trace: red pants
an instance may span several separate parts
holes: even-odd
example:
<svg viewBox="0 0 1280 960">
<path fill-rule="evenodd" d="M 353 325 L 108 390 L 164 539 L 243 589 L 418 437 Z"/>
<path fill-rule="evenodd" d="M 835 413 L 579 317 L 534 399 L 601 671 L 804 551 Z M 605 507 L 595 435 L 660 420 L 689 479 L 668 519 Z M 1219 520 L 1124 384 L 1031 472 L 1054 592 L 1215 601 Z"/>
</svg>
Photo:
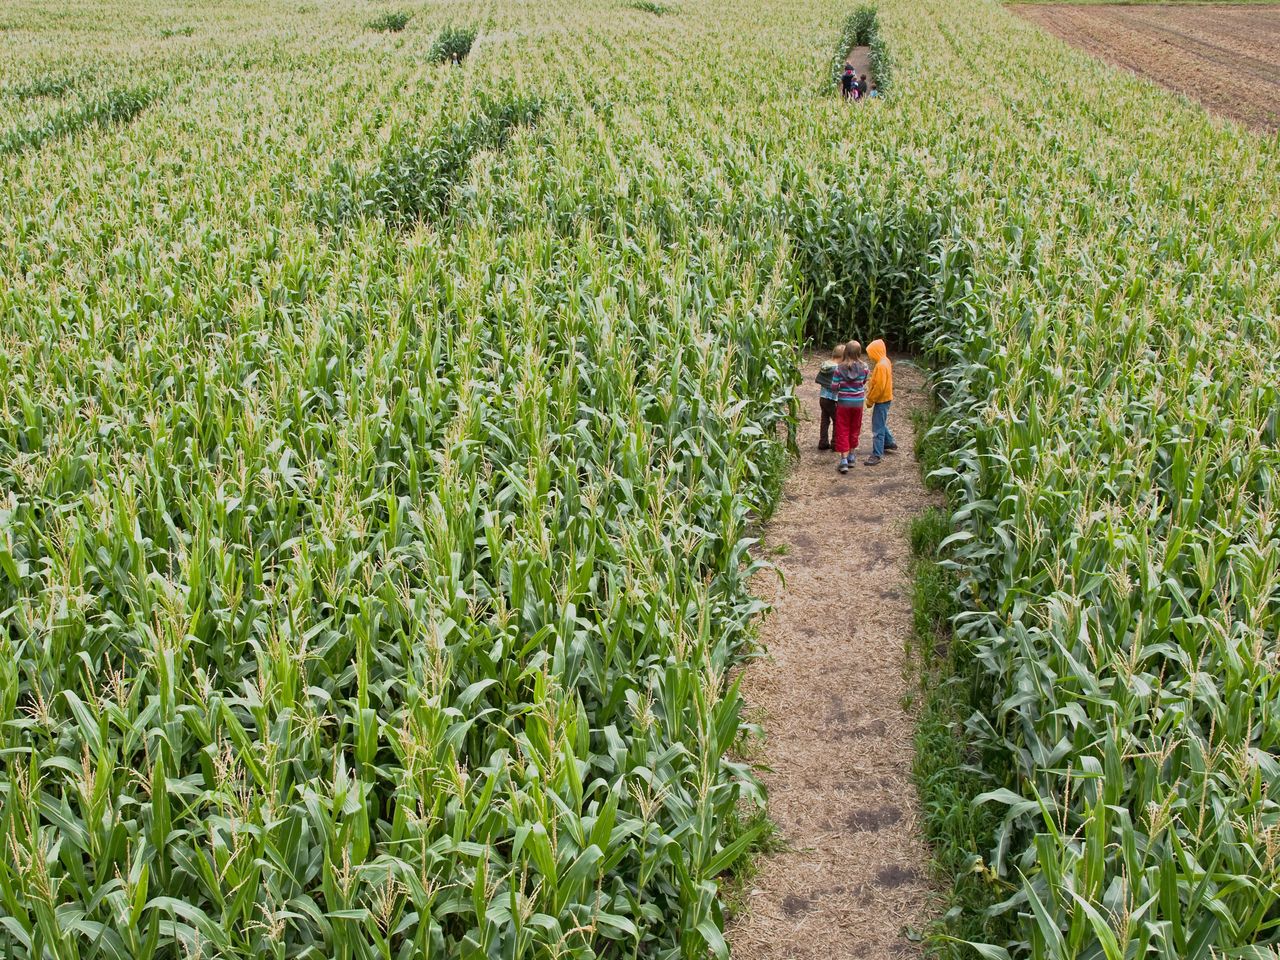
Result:
<svg viewBox="0 0 1280 960">
<path fill-rule="evenodd" d="M 863 406 L 856 406 L 838 405 L 836 409 L 834 436 L 834 448 L 837 453 L 844 454 L 857 448 L 863 415 Z"/>
</svg>

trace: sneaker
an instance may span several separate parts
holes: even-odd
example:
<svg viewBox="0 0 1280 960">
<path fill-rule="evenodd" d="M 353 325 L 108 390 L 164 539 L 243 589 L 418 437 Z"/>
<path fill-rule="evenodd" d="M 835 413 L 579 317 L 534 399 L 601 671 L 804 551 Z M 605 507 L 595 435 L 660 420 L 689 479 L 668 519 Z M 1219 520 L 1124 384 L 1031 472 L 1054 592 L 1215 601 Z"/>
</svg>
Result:
<svg viewBox="0 0 1280 960">
<path fill-rule="evenodd" d="M 848 474 L 849 467 L 846 461 L 842 459 L 839 463 L 837 470 L 841 474 Z"/>
<path fill-rule="evenodd" d="M 877 465 L 882 462 L 882 458 L 879 456 L 873 454 L 864 462 L 866 466 L 873 466 Z"/>
<path fill-rule="evenodd" d="M 886 443 L 884 448 L 886 452 L 894 452 L 898 450 L 898 445 L 895 443 Z"/>
<path fill-rule="evenodd" d="M 819 443 L 817 447 L 818 451 L 828 451 L 832 449 L 831 443 Z"/>
</svg>

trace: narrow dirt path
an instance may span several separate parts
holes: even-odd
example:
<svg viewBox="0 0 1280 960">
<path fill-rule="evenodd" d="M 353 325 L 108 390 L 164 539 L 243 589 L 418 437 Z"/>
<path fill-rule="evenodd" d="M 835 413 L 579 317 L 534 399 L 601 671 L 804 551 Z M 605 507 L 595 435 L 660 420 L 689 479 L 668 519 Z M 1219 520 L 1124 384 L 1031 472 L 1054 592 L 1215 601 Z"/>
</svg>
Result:
<svg viewBox="0 0 1280 960">
<path fill-rule="evenodd" d="M 871 82 L 876 81 L 870 58 L 870 46 L 854 46 L 846 56 L 846 62 L 854 67 L 855 73 L 859 75 L 865 74 Z"/>
<path fill-rule="evenodd" d="M 913 453 L 915 436 L 909 412 L 927 401 L 922 372 L 904 362 L 895 364 L 895 398 L 889 422 L 900 448 L 873 468 L 862 464 L 870 449 L 870 415 L 864 419 L 857 466 L 846 476 L 837 474 L 835 453 L 817 451 L 817 357 L 810 357 L 804 368 L 800 459 L 786 482 L 782 502 L 765 535 L 769 547 L 786 549 L 776 560 L 785 578 L 785 588 L 772 577 L 757 586 L 775 605 L 761 630 L 769 655 L 749 666 L 743 685 L 750 710 L 762 714 L 766 738 L 761 758 L 773 818 L 787 849 L 763 859 L 727 932 L 736 960 L 830 960 L 916 957 L 920 950 L 905 933 L 923 928 L 928 914 L 927 851 L 917 826 L 918 805 L 912 778 L 914 720 L 902 707 L 904 646 L 912 629 L 909 520 L 937 500 L 925 491 Z"/>
</svg>

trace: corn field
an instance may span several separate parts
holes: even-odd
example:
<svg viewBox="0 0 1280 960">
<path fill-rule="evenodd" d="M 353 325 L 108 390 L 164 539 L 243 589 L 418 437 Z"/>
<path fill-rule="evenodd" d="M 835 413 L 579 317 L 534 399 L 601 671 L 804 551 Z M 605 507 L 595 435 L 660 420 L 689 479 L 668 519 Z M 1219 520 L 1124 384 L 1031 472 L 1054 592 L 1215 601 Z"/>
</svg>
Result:
<svg viewBox="0 0 1280 960">
<path fill-rule="evenodd" d="M 876 14 L 876 56 L 893 68 L 887 98 L 852 108 L 822 89 L 850 13 L 812 2 L 679 0 L 656 11 L 607 0 L 377 5 L 370 2 L 92 0 L 62 7 L 17 0 L 0 11 L 0 825 L 0 955 L 16 958 L 561 958 L 726 956 L 719 884 L 753 842 L 764 797 L 734 747 L 749 729 L 734 669 L 756 654 L 758 526 L 776 502 L 796 421 L 797 356 L 806 339 L 881 335 L 933 362 L 953 519 L 946 554 L 958 588 L 955 639 L 972 669 L 973 716 L 961 734 L 981 762 L 1003 825 L 975 860 L 1013 934 L 965 955 L 1059 958 L 1273 958 L 1280 942 L 1278 396 L 1280 377 L 1280 147 L 1067 49 L 987 0 L 883 0 Z M 473 37 L 461 66 L 438 62 L 441 38 Z M 368 24 L 403 13 L 399 30 Z"/>
</svg>

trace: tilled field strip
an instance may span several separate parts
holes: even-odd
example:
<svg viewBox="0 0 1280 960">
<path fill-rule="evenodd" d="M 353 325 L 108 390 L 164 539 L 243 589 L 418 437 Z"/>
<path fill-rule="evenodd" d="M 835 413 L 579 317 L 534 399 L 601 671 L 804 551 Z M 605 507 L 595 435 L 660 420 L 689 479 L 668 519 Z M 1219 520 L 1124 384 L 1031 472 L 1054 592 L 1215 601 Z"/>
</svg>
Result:
<svg viewBox="0 0 1280 960">
<path fill-rule="evenodd" d="M 1013 6 L 1018 14 L 1107 62 L 1123 67 L 1202 102 L 1207 108 L 1264 130 L 1280 127 L 1280 5 L 1145 5 L 1092 5 L 1048 4 Z"/>
<path fill-rule="evenodd" d="M 1240 52 L 1228 45 L 1210 40 L 1196 34 L 1190 29 L 1178 29 L 1165 23 L 1152 21 L 1149 15 L 1133 7 L 1120 7 L 1114 11 L 1118 19 L 1138 31 L 1152 31 L 1161 36 L 1163 42 L 1172 44 L 1200 57 L 1216 69 L 1225 64 L 1232 72 L 1244 73 L 1264 83 L 1280 87 L 1280 64 L 1273 60 Z"/>
</svg>

